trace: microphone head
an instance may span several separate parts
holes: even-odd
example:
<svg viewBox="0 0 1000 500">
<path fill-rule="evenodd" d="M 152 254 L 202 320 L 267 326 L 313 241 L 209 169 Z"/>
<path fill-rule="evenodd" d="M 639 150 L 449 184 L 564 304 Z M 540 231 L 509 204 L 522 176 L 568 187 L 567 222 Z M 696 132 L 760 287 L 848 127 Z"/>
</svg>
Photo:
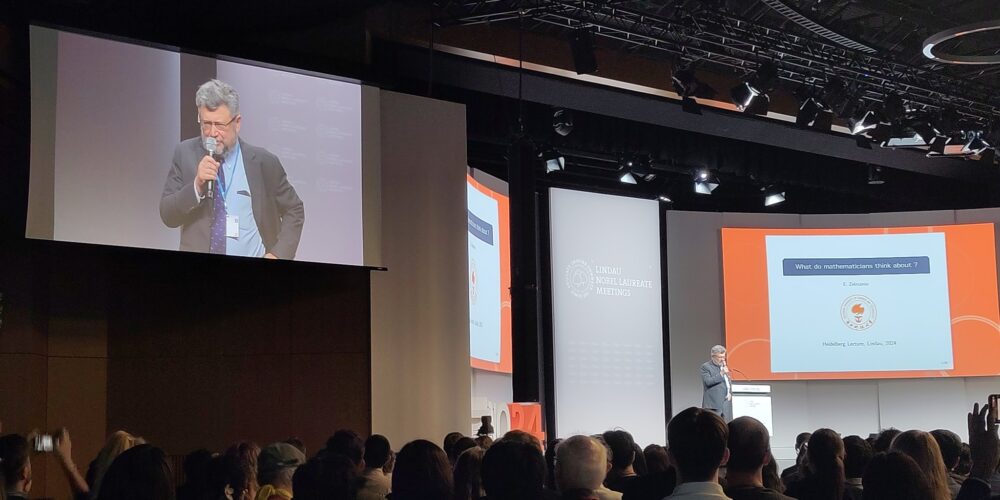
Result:
<svg viewBox="0 0 1000 500">
<path fill-rule="evenodd" d="M 216 154 L 218 149 L 218 143 L 215 137 L 207 137 L 203 139 L 203 146 L 205 150 L 211 154 Z"/>
</svg>

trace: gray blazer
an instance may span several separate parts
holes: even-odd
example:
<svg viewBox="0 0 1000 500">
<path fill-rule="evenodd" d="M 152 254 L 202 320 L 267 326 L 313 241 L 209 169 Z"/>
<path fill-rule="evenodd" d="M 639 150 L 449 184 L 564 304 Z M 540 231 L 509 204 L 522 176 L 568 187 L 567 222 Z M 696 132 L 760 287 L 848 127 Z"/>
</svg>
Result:
<svg viewBox="0 0 1000 500">
<path fill-rule="evenodd" d="M 712 410 L 728 419 L 732 418 L 731 409 L 731 401 L 726 401 L 726 397 L 729 392 L 725 382 L 725 377 L 722 373 L 721 368 L 710 361 L 701 365 L 700 371 L 704 389 L 702 407 L 708 409 Z"/>
<path fill-rule="evenodd" d="M 297 250 L 305 217 L 303 203 L 287 179 L 286 173 L 277 157 L 266 150 L 239 140 L 245 170 L 252 197 L 252 209 L 266 252 L 271 253 L 281 259 L 293 259 Z M 198 164 L 205 154 L 199 137 L 180 142 L 175 148 L 172 165 L 166 180 L 159 206 L 162 221 L 169 227 L 181 227 L 180 251 L 208 252 L 209 248 L 212 213 L 211 202 L 205 199 L 199 202 L 193 188 Z"/>
</svg>

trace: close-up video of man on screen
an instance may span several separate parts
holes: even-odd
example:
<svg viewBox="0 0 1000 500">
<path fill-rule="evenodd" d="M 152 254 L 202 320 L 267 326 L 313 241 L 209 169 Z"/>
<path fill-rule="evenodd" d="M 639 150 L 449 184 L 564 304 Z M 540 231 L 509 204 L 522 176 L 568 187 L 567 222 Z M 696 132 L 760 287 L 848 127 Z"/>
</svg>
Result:
<svg viewBox="0 0 1000 500">
<path fill-rule="evenodd" d="M 288 180 L 284 169 L 276 156 L 263 148 L 249 144 L 239 138 L 242 117 L 239 112 L 239 93 L 227 83 L 214 79 L 201 85 L 195 95 L 201 136 L 182 141 L 175 148 L 171 167 L 164 186 L 159 208 L 162 222 L 170 228 L 181 227 L 180 250 L 237 256 L 293 259 L 300 241 L 305 215 L 303 203 Z"/>
</svg>

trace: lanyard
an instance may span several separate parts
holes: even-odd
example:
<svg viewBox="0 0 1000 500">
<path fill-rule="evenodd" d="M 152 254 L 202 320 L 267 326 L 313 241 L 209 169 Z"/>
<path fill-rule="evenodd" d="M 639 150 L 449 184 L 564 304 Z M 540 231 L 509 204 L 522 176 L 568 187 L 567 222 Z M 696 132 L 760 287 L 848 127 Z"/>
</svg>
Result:
<svg viewBox="0 0 1000 500">
<path fill-rule="evenodd" d="M 234 179 L 237 169 L 237 165 L 239 160 L 239 156 L 241 156 L 241 151 L 238 151 L 237 154 L 232 156 L 232 173 L 227 175 L 225 182 L 219 182 L 219 188 L 224 204 L 228 205 L 228 193 L 235 179 Z M 225 162 L 219 167 L 225 171 Z"/>
</svg>

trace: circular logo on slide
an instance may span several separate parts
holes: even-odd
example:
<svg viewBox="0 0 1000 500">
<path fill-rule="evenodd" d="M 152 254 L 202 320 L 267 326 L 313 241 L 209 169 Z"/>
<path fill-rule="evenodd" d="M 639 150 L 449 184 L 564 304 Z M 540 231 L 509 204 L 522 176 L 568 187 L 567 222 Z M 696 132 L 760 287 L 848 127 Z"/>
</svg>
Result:
<svg viewBox="0 0 1000 500">
<path fill-rule="evenodd" d="M 845 299 L 841 307 L 841 316 L 843 321 L 848 328 L 857 331 L 863 331 L 868 329 L 873 326 L 876 320 L 876 308 L 874 302 L 868 297 L 861 295 L 853 295 Z"/>
<path fill-rule="evenodd" d="M 470 267 L 469 274 L 470 272 L 469 284 L 470 302 L 472 305 L 476 305 L 478 298 L 478 273 L 475 259 L 470 259 Z"/>
<path fill-rule="evenodd" d="M 589 265 L 584 260 L 576 259 L 567 265 L 566 270 L 566 284 L 572 295 L 578 298 L 584 298 L 588 296 L 594 287 L 594 278 L 593 273 Z"/>
</svg>

